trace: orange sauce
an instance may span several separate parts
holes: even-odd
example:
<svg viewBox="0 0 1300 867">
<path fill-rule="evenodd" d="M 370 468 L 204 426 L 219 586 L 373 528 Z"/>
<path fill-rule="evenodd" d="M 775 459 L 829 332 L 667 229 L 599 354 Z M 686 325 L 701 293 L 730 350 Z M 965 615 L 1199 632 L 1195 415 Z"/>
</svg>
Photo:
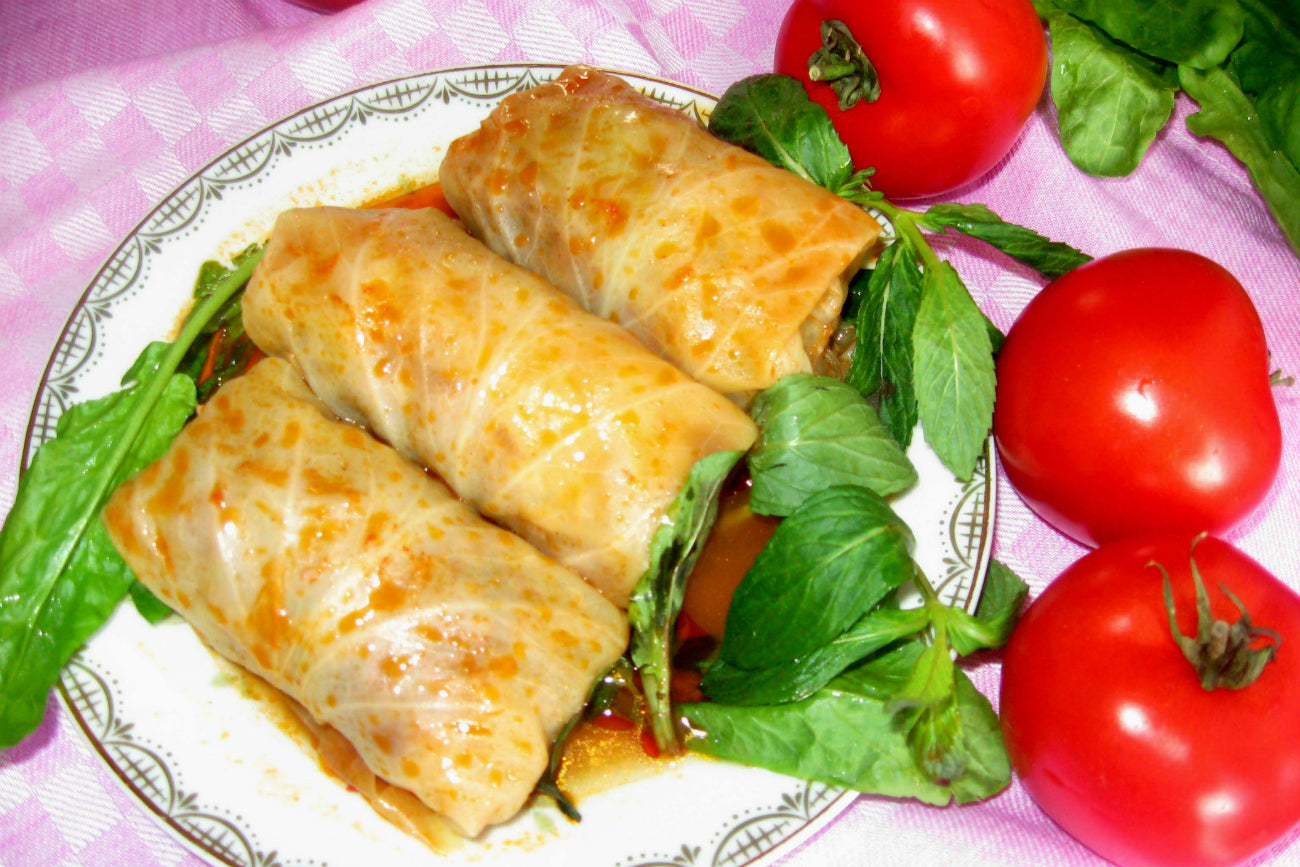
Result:
<svg viewBox="0 0 1300 867">
<path fill-rule="evenodd" d="M 431 208 L 438 208 L 453 217 L 457 216 L 444 196 L 440 183 L 435 182 L 425 186 L 419 187 L 408 192 L 366 204 L 366 208 L 406 208 L 410 209 Z"/>
<path fill-rule="evenodd" d="M 750 482 L 747 478 L 725 492 L 719 506 L 719 515 L 714 528 L 702 551 L 686 588 L 683 610 L 692 621 L 714 638 L 720 640 L 724 633 L 727 614 L 735 589 L 775 531 L 780 522 L 778 518 L 754 514 L 749 507 Z"/>
</svg>

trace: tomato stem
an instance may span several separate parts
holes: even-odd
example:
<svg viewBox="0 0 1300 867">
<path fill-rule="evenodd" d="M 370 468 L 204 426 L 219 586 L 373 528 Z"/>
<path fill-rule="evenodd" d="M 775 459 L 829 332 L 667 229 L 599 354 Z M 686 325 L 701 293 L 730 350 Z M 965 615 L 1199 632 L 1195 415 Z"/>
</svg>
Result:
<svg viewBox="0 0 1300 867">
<path fill-rule="evenodd" d="M 847 110 L 862 101 L 873 102 L 880 96 L 879 76 L 860 45 L 843 22 L 836 20 L 826 20 L 821 23 L 822 47 L 811 55 L 808 62 L 808 71 L 810 80 L 828 83 L 836 94 L 840 110 Z"/>
<path fill-rule="evenodd" d="M 1238 597 L 1221 583 L 1220 587 L 1242 615 L 1235 623 L 1213 619 L 1209 599 L 1194 557 L 1191 566 L 1197 600 L 1197 631 L 1195 637 L 1184 635 L 1176 624 L 1176 611 L 1168 572 L 1160 563 L 1152 562 L 1164 576 L 1164 597 L 1171 630 L 1175 641 L 1196 670 L 1202 686 L 1206 691 L 1218 688 L 1240 689 L 1249 685 L 1259 678 L 1268 662 L 1272 661 L 1281 642 L 1281 636 L 1273 630 L 1252 625 L 1248 611 Z M 1261 638 L 1269 642 L 1261 647 L 1255 646 Z M 1193 542 L 1193 549 L 1201 536 Z"/>
</svg>

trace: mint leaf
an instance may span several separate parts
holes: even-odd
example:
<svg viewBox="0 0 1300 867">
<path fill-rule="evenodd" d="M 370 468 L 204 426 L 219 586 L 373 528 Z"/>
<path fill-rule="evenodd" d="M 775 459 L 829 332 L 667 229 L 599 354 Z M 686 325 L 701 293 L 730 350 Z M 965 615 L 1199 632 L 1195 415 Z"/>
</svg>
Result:
<svg viewBox="0 0 1300 867">
<path fill-rule="evenodd" d="M 919 413 L 925 438 L 946 466 L 961 480 L 970 479 L 991 427 L 995 382 L 990 340 L 985 318 L 948 262 L 938 262 L 924 273 L 924 288 L 914 328 L 914 371 Z"/>
<path fill-rule="evenodd" d="M 814 495 L 782 522 L 736 590 L 728 614 L 728 626 L 719 651 L 722 659 L 738 668 L 757 669 L 788 663 L 833 640 L 912 574 L 912 533 L 883 498 L 863 487 L 837 486 Z"/>
<path fill-rule="evenodd" d="M 880 391 L 879 418 L 902 448 L 909 446 L 918 418 L 913 373 L 913 329 L 922 291 L 923 279 L 915 249 L 906 239 L 900 239 L 885 249 L 872 272 L 855 319 L 857 341 L 846 382 L 868 397 Z"/>
<path fill-rule="evenodd" d="M 833 378 L 801 374 L 788 376 L 759 394 L 750 411 L 761 431 L 758 440 L 746 457 L 753 485 L 749 504 L 754 513 L 783 516 L 791 513 L 811 495 L 832 486 L 846 484 L 861 485 L 885 497 L 915 485 L 917 473 L 901 448 L 881 423 L 872 408 L 854 388 Z"/>
<path fill-rule="evenodd" d="M 841 140 L 825 110 L 809 98 L 801 83 L 792 77 L 769 73 L 749 77 L 735 83 L 726 90 L 713 110 L 708 129 L 720 138 L 758 154 L 769 161 L 832 191 L 837 191 L 849 184 L 853 174 L 853 164 L 847 147 Z"/>
<path fill-rule="evenodd" d="M 1047 278 L 1055 278 L 1090 260 L 1091 257 L 1066 244 L 1053 241 L 1030 229 L 1005 221 L 983 204 L 942 203 L 929 207 L 924 216 L 927 223 L 956 230 L 987 243 L 1016 260 L 1034 269 Z"/>
</svg>

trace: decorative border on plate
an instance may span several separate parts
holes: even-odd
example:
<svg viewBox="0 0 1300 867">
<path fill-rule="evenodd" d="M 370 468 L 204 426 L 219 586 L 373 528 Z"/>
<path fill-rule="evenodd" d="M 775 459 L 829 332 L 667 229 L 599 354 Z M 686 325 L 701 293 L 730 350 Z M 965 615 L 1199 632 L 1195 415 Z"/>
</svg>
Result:
<svg viewBox="0 0 1300 867">
<path fill-rule="evenodd" d="M 200 803 L 197 795 L 181 788 L 164 755 L 151 746 L 135 738 L 132 724 L 119 717 L 109 679 L 94 670 L 78 651 L 61 673 L 59 688 L 65 702 L 93 747 L 137 798 L 177 831 L 194 847 L 223 864 L 239 867 L 285 867 L 275 851 L 265 852 L 238 826 L 239 816 L 232 820 L 207 811 Z"/>
<path fill-rule="evenodd" d="M 989 468 L 994 465 L 994 444 L 991 436 L 985 443 L 984 452 L 978 458 L 970 479 L 965 483 L 948 519 L 947 535 L 953 556 L 944 558 L 945 573 L 936 583 L 936 593 L 948 604 L 961 607 L 973 614 L 980 598 L 991 555 L 992 540 L 991 523 L 995 512 L 996 490 Z"/>
<path fill-rule="evenodd" d="M 783 795 L 779 804 L 768 808 L 751 810 L 733 817 L 737 823 L 720 832 L 711 843 L 711 849 L 706 853 L 703 847 L 684 844 L 674 854 L 650 856 L 634 856 L 617 863 L 617 867 L 741 867 L 772 854 L 774 847 L 782 845 L 800 833 L 846 794 L 845 790 L 815 782 L 795 781 L 800 783 L 800 787 Z"/>
<path fill-rule="evenodd" d="M 258 183 L 265 172 L 303 147 L 319 147 L 356 124 L 407 119 L 435 104 L 458 100 L 494 102 L 511 93 L 551 81 L 564 66 L 520 64 L 443 70 L 372 85 L 317 104 L 253 135 L 194 175 L 151 212 L 108 259 L 70 315 L 47 364 L 30 417 L 20 465 L 25 468 L 36 448 L 54 435 L 59 417 L 80 395 L 79 381 L 98 361 L 101 323 L 113 316 L 113 308 L 139 289 L 149 272 L 150 262 L 168 241 L 186 235 L 202 225 L 205 207 L 233 190 Z M 62 699 L 91 744 L 122 783 L 194 851 L 231 867 L 284 867 L 279 854 L 259 849 L 255 835 L 240 826 L 240 817 L 224 818 L 201 804 L 196 794 L 185 791 L 166 756 L 134 736 L 132 724 L 118 716 L 110 679 L 97 672 L 79 652 L 62 671 L 58 687 Z M 793 789 L 775 806 L 737 816 L 737 824 L 720 832 L 705 858 L 703 847 L 684 844 L 677 853 L 638 863 L 634 867 L 741 867 L 767 855 L 792 840 L 848 793 L 841 789 L 792 779 Z M 976 599 L 986 561 L 991 513 L 987 470 L 981 477 L 978 468 L 950 519 L 950 537 L 956 552 L 944 581 L 953 597 L 965 591 L 967 607 Z M 706 123 L 715 98 L 694 89 L 650 77 L 620 72 L 649 97 Z M 696 94 L 690 98 L 675 98 L 672 92 Z M 970 574 L 977 578 L 968 588 L 964 581 Z"/>
</svg>

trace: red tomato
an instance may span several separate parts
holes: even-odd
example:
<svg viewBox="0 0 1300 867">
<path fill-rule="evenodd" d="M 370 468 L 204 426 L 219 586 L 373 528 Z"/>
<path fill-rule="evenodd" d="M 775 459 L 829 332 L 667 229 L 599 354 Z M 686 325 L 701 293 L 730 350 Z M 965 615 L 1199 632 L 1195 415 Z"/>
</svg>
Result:
<svg viewBox="0 0 1300 867">
<path fill-rule="evenodd" d="M 1011 148 L 1044 89 L 1047 66 L 1046 40 L 1041 22 L 1029 0 L 816 0 L 795 0 L 778 34 L 775 71 L 799 78 L 812 98 L 826 108 L 858 168 L 876 167 L 871 186 L 891 198 L 930 196 L 965 185 L 987 173 Z M 808 58 L 821 46 L 821 21 L 838 20 L 845 23 L 879 75 L 880 94 L 876 102 L 861 102 L 842 112 L 830 85 L 809 80 Z"/>
<path fill-rule="evenodd" d="M 1224 268 L 1197 254 L 1165 248 L 1125 251 L 1081 266 L 1051 283 L 1030 302 L 1010 330 L 998 356 L 994 435 L 1009 480 L 1029 505 L 1055 527 L 1089 545 L 1143 532 L 1178 531 L 1220 533 L 1237 523 L 1265 497 L 1281 461 L 1281 429 L 1270 383 L 1269 358 L 1259 317 L 1243 288 Z"/>
<path fill-rule="evenodd" d="M 1164 605 L 1162 573 L 1151 562 L 1161 563 L 1170 575 L 1179 628 L 1186 636 L 1197 633 L 1196 600 L 1190 566 L 1193 536 L 1180 534 L 1127 539 L 1093 550 L 1060 575 L 1022 616 L 1004 653 L 1000 719 L 1012 765 L 1029 794 L 1056 823 L 1096 852 L 1123 865 L 1227 865 L 1252 856 L 1300 822 L 1300 604 L 1300 596 L 1231 545 L 1212 538 L 1201 539 L 1193 551 L 1216 618 L 1232 624 L 1241 616 L 1219 586 L 1220 582 L 1242 600 L 1255 626 L 1275 630 L 1282 640 L 1257 681 L 1243 688 L 1206 690 L 1173 639 Z"/>
</svg>

